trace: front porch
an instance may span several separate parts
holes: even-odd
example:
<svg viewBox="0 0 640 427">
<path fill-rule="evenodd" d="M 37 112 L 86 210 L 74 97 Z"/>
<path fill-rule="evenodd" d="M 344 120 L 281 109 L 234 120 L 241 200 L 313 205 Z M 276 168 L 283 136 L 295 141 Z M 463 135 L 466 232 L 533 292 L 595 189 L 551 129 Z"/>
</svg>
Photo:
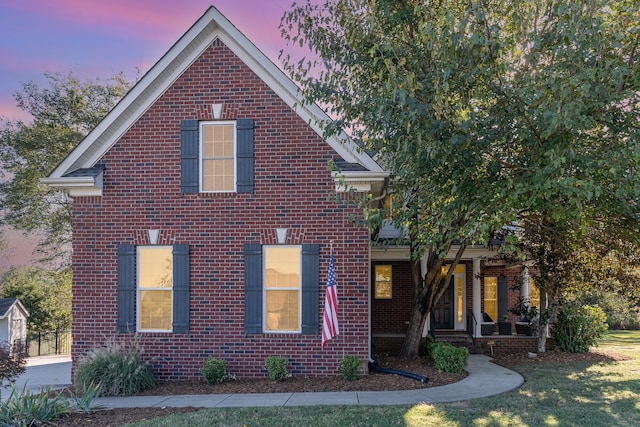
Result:
<svg viewBox="0 0 640 427">
<path fill-rule="evenodd" d="M 444 331 L 441 333 L 436 332 L 436 341 L 450 342 L 454 346 L 465 347 L 472 353 L 489 355 L 533 352 L 537 352 L 537 342 L 538 338 L 534 336 L 520 335 L 515 334 L 509 335 L 500 335 L 496 334 L 473 338 L 469 334 L 451 331 Z M 372 337 L 372 343 L 373 351 L 392 354 L 397 354 L 401 349 L 404 336 L 395 334 L 377 334 Z M 553 338 L 547 338 L 546 346 L 546 350 L 552 350 L 556 347 Z"/>
</svg>

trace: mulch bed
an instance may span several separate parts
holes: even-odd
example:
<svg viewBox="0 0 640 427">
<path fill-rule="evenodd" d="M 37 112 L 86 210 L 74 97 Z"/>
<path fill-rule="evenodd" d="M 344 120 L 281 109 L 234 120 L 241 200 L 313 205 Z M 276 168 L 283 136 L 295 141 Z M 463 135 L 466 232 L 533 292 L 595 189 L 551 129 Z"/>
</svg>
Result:
<svg viewBox="0 0 640 427">
<path fill-rule="evenodd" d="M 314 378 L 292 377 L 283 382 L 275 383 L 267 379 L 244 379 L 227 381 L 221 384 L 211 386 L 202 381 L 170 381 L 162 382 L 154 389 L 141 392 L 141 396 L 151 396 L 197 394 L 258 393 L 299 392 L 403 390 L 438 386 L 456 382 L 464 378 L 466 374 L 447 374 L 436 371 L 428 360 L 419 358 L 411 359 L 404 359 L 381 355 L 377 357 L 380 366 L 414 373 L 430 378 L 427 384 L 401 376 L 378 373 L 371 373 L 353 382 L 346 381 L 340 377 Z M 114 427 L 141 420 L 200 410 L 202 408 L 130 408 L 98 411 L 88 414 L 71 414 L 55 420 L 54 426 L 79 426 Z M 496 354 L 493 362 L 506 367 L 516 368 L 523 365 L 540 364 L 574 363 L 581 362 L 596 363 L 627 359 L 623 356 L 596 350 L 588 353 L 566 353 L 554 351 L 539 354 L 534 358 L 530 358 L 526 354 Z"/>
</svg>

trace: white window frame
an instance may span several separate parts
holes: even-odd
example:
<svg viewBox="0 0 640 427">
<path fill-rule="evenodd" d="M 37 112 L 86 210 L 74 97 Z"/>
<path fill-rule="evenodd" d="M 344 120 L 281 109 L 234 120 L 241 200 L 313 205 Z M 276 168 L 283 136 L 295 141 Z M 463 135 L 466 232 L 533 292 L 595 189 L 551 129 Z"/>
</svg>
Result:
<svg viewBox="0 0 640 427">
<path fill-rule="evenodd" d="M 393 295 L 393 264 L 376 264 L 374 267 L 374 298 L 382 300 L 388 300 L 392 299 Z M 378 284 L 386 281 L 379 281 L 377 275 L 378 267 L 388 267 L 390 271 L 390 280 L 388 281 L 389 287 L 389 296 L 382 296 L 378 291 Z"/>
<path fill-rule="evenodd" d="M 263 245 L 262 276 L 263 306 L 263 332 L 270 334 L 302 334 L 302 273 L 302 246 L 298 245 Z M 294 248 L 298 249 L 300 266 L 299 264 L 300 280 L 297 288 L 283 288 L 269 289 L 272 291 L 289 291 L 294 290 L 298 291 L 298 322 L 297 320 L 298 330 L 267 330 L 267 298 L 266 275 L 267 266 L 266 261 L 266 255 L 269 248 Z"/>
<path fill-rule="evenodd" d="M 167 288 L 158 287 L 154 288 L 147 288 L 141 289 L 140 284 L 140 251 L 148 249 L 165 249 L 169 248 L 171 256 L 173 257 L 173 247 L 165 245 L 143 245 L 141 246 L 136 246 L 136 324 L 136 331 L 142 333 L 154 333 L 161 332 L 159 333 L 173 332 L 173 308 L 174 304 L 173 269 L 176 267 L 172 264 L 171 287 Z M 170 291 L 172 296 L 171 305 L 171 325 L 169 329 L 141 329 L 141 297 L 140 295 L 141 291 Z"/>
<path fill-rule="evenodd" d="M 233 193 L 237 192 L 237 130 L 236 121 L 203 121 L 199 123 L 199 164 L 199 189 L 200 193 Z M 204 146 L 203 135 L 204 137 L 204 128 L 208 126 L 228 126 L 231 125 L 233 129 L 233 175 L 234 173 L 233 180 L 234 182 L 232 190 L 219 191 L 205 190 L 203 185 L 204 167 Z M 217 159 L 215 158 L 211 158 L 208 160 Z"/>
</svg>

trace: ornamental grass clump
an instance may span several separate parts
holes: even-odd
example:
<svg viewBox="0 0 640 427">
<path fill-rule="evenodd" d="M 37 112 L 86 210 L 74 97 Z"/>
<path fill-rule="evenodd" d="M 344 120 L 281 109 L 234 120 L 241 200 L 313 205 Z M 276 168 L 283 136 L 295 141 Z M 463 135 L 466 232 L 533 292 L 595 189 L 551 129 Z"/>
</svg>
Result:
<svg viewBox="0 0 640 427">
<path fill-rule="evenodd" d="M 147 389 L 154 387 L 157 383 L 154 373 L 150 365 L 145 361 L 143 348 L 140 341 L 136 338 L 129 341 L 110 340 L 102 347 L 92 349 L 79 360 L 74 379 L 74 385 L 79 392 L 83 393 L 95 386 L 99 387 L 101 396 L 130 396 Z"/>
<path fill-rule="evenodd" d="M 49 397 L 52 392 L 51 387 L 35 392 L 28 390 L 26 383 L 20 390 L 12 385 L 11 392 L 6 400 L 0 398 L 0 426 L 32 426 L 45 424 L 69 412 L 70 408 L 67 400 L 63 395 L 59 394 L 52 398 Z"/>
</svg>

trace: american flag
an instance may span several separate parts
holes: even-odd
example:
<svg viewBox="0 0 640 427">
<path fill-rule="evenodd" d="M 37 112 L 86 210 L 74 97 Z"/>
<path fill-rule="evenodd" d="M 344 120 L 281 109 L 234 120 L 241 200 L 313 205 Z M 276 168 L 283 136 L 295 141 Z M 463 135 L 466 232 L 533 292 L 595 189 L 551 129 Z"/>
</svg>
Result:
<svg viewBox="0 0 640 427">
<path fill-rule="evenodd" d="M 338 335 L 339 332 L 337 316 L 337 287 L 333 255 L 331 253 L 330 260 L 327 281 L 327 285 L 323 320 L 322 339 L 322 347 L 324 347 L 327 341 Z"/>
</svg>

